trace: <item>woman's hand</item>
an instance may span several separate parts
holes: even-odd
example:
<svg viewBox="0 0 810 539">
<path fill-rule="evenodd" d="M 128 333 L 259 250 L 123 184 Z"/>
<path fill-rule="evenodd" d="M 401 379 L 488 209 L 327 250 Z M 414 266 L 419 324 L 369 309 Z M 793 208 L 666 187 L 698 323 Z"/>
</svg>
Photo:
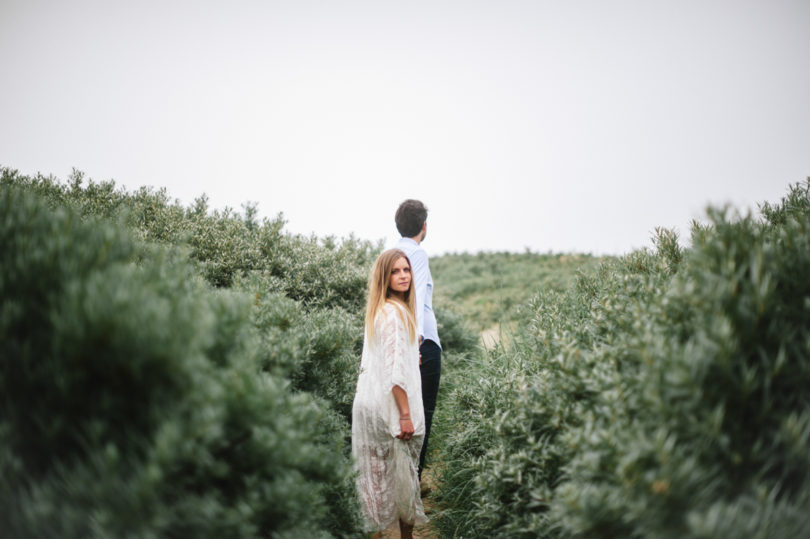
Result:
<svg viewBox="0 0 810 539">
<path fill-rule="evenodd" d="M 400 417 L 400 425 L 401 433 L 396 437 L 405 441 L 410 440 L 413 436 L 415 430 L 412 421 L 410 417 Z"/>
<path fill-rule="evenodd" d="M 415 430 L 411 418 L 407 394 L 404 389 L 397 385 L 393 386 L 392 393 L 400 415 L 400 434 L 395 437 L 401 439 L 404 441 L 410 440 L 413 436 Z"/>
</svg>

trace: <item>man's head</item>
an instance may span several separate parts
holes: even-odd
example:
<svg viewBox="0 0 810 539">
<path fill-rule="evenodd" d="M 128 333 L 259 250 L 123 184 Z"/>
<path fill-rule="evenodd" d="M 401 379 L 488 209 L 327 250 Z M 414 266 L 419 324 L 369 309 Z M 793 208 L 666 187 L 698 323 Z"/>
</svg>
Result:
<svg viewBox="0 0 810 539">
<path fill-rule="evenodd" d="M 397 229 L 402 237 L 414 238 L 420 234 L 426 221 L 428 210 L 421 201 L 409 199 L 401 203 L 396 212 L 395 217 L 395 221 Z"/>
</svg>

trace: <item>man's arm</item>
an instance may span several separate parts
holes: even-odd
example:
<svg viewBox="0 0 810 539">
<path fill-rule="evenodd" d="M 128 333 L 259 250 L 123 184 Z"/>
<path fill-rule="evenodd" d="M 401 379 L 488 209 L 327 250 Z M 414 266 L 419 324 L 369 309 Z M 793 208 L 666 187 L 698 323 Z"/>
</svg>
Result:
<svg viewBox="0 0 810 539">
<path fill-rule="evenodd" d="M 424 316 L 425 302 L 429 272 L 428 258 L 426 252 L 421 249 L 417 249 L 410 257 L 412 268 L 413 283 L 415 292 L 416 308 L 417 333 L 419 336 L 421 345 L 421 339 L 424 335 Z"/>
</svg>

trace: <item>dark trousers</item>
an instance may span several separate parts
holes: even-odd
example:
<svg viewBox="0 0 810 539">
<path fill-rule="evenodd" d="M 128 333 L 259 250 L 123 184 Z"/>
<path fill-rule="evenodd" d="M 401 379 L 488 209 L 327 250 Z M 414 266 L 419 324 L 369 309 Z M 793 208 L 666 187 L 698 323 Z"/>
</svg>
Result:
<svg viewBox="0 0 810 539">
<path fill-rule="evenodd" d="M 436 404 L 441 372 L 441 348 L 433 340 L 424 340 L 420 347 L 421 361 L 420 369 L 422 385 L 422 397 L 425 416 L 425 435 L 419 461 L 419 466 L 418 470 L 420 479 L 424 465 L 429 439 L 429 435 Z"/>
</svg>

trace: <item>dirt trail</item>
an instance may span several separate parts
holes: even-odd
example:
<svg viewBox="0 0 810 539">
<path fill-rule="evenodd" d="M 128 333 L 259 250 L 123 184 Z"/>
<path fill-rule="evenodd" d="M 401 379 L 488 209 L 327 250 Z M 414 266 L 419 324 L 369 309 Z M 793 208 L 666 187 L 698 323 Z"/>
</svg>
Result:
<svg viewBox="0 0 810 539">
<path fill-rule="evenodd" d="M 481 342 L 484 347 L 489 350 L 495 347 L 500 341 L 500 336 L 501 332 L 500 325 L 496 325 L 481 332 Z"/>
<path fill-rule="evenodd" d="M 501 324 L 496 324 L 490 328 L 485 330 L 481 332 L 481 344 L 488 350 L 492 350 L 495 346 L 501 342 Z"/>
</svg>

